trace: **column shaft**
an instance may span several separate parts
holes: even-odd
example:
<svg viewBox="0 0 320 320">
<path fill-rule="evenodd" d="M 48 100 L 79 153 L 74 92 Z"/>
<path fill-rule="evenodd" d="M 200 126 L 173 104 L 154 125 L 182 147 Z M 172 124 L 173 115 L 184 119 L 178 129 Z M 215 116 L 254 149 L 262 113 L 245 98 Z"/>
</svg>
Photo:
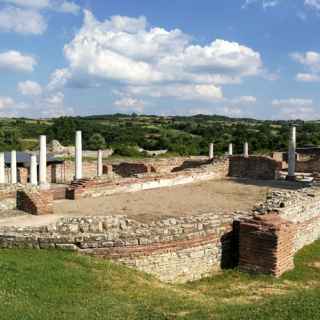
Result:
<svg viewBox="0 0 320 320">
<path fill-rule="evenodd" d="M 296 158 L 296 127 L 294 126 L 292 126 L 290 132 L 289 148 L 288 153 L 288 175 L 289 177 L 293 177 L 295 176 Z"/>
<path fill-rule="evenodd" d="M 209 145 L 209 158 L 211 161 L 214 157 L 214 145 L 215 144 L 211 143 Z"/>
<path fill-rule="evenodd" d="M 245 157 L 249 157 L 249 147 L 248 142 L 245 142 L 244 145 L 243 156 Z"/>
<path fill-rule="evenodd" d="M 46 137 L 45 135 L 41 135 L 40 138 L 40 150 L 39 169 L 39 179 L 40 185 L 45 186 L 47 183 L 47 164 Z"/>
<path fill-rule="evenodd" d="M 12 151 L 11 152 L 11 182 L 12 184 L 16 184 L 17 182 L 17 166 L 16 151 L 14 150 Z"/>
<path fill-rule="evenodd" d="M 5 175 L 5 155 L 2 151 L 2 153 L 0 153 L 0 184 L 4 184 L 6 182 Z"/>
<path fill-rule="evenodd" d="M 37 159 L 36 155 L 31 155 L 30 158 L 30 182 L 32 185 L 36 185 L 38 184 L 37 163 Z"/>
<path fill-rule="evenodd" d="M 97 176 L 100 177 L 103 175 L 103 152 L 102 150 L 98 150 L 97 155 Z"/>
<path fill-rule="evenodd" d="M 76 135 L 75 160 L 75 179 L 77 180 L 82 179 L 82 132 L 77 130 Z"/>
</svg>

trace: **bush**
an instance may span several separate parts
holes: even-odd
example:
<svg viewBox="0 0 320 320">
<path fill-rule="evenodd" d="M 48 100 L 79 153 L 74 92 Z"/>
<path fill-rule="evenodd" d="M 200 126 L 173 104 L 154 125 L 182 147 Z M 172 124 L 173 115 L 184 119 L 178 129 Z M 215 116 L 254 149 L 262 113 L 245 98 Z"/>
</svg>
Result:
<svg viewBox="0 0 320 320">
<path fill-rule="evenodd" d="M 141 152 L 139 151 L 137 146 L 120 145 L 116 145 L 118 146 L 113 147 L 114 151 L 114 153 L 121 156 L 130 157 L 141 157 Z"/>
</svg>

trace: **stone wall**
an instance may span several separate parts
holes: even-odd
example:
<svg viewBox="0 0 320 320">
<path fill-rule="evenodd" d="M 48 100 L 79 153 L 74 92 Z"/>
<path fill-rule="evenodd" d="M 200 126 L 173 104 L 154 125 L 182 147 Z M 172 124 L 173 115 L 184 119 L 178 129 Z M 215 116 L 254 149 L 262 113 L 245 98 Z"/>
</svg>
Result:
<svg viewBox="0 0 320 320">
<path fill-rule="evenodd" d="M 296 161 L 296 172 L 311 173 L 319 173 L 320 171 L 320 157 L 316 157 L 305 161 Z"/>
<path fill-rule="evenodd" d="M 107 196 L 112 194 L 121 193 L 133 192 L 145 190 L 172 186 L 196 182 L 204 181 L 212 179 L 219 179 L 224 178 L 227 176 L 229 168 L 229 162 L 228 158 L 220 158 L 222 159 L 217 159 L 211 164 L 203 166 L 197 169 L 191 169 L 180 172 L 166 174 L 144 176 L 139 178 L 125 178 L 120 180 L 104 179 L 95 179 L 76 181 L 70 186 L 68 193 L 68 199 L 74 199 Z"/>
<path fill-rule="evenodd" d="M 246 178 L 268 180 L 272 180 L 277 178 L 279 172 L 282 168 L 282 162 L 273 159 L 268 157 L 260 156 L 252 156 L 248 157 L 238 156 L 231 156 L 230 159 L 230 163 L 229 176 L 234 177 Z"/>
<path fill-rule="evenodd" d="M 76 250 L 82 253 L 113 260 L 152 274 L 167 282 L 184 282 L 199 279 L 228 264 L 232 263 L 234 249 L 233 248 L 232 227 L 233 215 L 221 213 L 217 214 L 213 213 L 192 217 L 166 219 L 149 224 L 145 224 L 130 220 L 123 216 L 116 216 L 60 219 L 55 225 L 33 228 L 16 228 L 12 227 L 0 228 L 0 248 L 36 248 L 40 249 L 57 248 Z"/>
</svg>

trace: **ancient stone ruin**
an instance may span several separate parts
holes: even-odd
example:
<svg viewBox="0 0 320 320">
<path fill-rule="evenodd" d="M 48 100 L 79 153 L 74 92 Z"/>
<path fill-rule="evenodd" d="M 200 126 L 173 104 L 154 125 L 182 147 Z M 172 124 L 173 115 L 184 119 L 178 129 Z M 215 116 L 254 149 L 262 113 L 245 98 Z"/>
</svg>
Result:
<svg viewBox="0 0 320 320">
<path fill-rule="evenodd" d="M 0 154 L 0 248 L 64 249 L 115 261 L 151 274 L 166 282 L 182 282 L 196 280 L 212 274 L 215 270 L 237 266 L 245 272 L 270 274 L 277 277 L 294 267 L 293 257 L 298 250 L 318 239 L 320 235 L 320 190 L 318 183 L 320 157 L 304 159 L 302 154 L 296 153 L 296 134 L 292 127 L 288 153 L 275 152 L 270 156 L 254 156 L 249 154 L 249 144 L 244 142 L 243 155 L 233 155 L 233 146 L 229 145 L 228 154 L 222 157 L 215 156 L 213 143 L 209 145 L 208 157 L 153 158 L 144 161 L 114 162 L 104 158 L 102 150 L 96 153 L 96 161 L 88 162 L 83 159 L 81 131 L 76 133 L 75 162 L 61 160 L 57 161 L 47 154 L 46 136 L 40 136 L 40 156 L 30 155 L 30 161 L 23 166 L 17 160 L 17 155 L 12 151 L 9 168 L 4 154 Z M 107 206 L 115 197 L 120 197 L 124 213 L 132 197 L 148 190 L 169 190 L 174 195 L 167 207 L 174 211 L 175 195 L 182 187 L 186 202 L 196 201 L 195 189 L 188 195 L 189 186 L 193 185 L 197 188 L 208 182 L 212 183 L 205 195 L 208 205 L 201 198 L 199 211 L 187 206 L 186 212 L 160 212 L 160 203 L 154 203 L 148 211 L 152 218 L 142 212 L 138 216 L 103 212 L 98 214 L 96 207 L 88 214 L 80 210 L 87 202 L 92 205 L 102 199 L 101 205 Z M 226 182 L 239 194 L 249 185 L 257 192 L 262 189 L 267 190 L 262 202 L 249 204 L 241 211 L 238 205 L 225 204 L 213 206 L 209 199 L 216 195 L 209 189 L 215 187 L 218 193 Z M 78 211 L 71 212 L 56 209 L 75 204 Z M 20 171 L 24 171 L 24 179 L 19 180 Z M 221 197 L 230 197 L 227 190 Z M 10 180 L 5 173 L 10 170 Z M 148 200 L 142 196 L 142 202 Z M 21 211 L 12 211 L 15 207 Z"/>
</svg>

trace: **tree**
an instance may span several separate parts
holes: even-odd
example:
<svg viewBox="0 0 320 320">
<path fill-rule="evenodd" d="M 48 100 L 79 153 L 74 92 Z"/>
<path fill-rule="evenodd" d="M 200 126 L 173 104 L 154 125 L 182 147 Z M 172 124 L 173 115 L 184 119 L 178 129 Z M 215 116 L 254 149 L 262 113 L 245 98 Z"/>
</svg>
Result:
<svg viewBox="0 0 320 320">
<path fill-rule="evenodd" d="M 101 134 L 97 133 L 94 133 L 90 138 L 88 142 L 88 146 L 90 150 L 95 150 L 104 149 L 105 147 L 105 143 L 106 143 L 104 138 Z"/>
</svg>

